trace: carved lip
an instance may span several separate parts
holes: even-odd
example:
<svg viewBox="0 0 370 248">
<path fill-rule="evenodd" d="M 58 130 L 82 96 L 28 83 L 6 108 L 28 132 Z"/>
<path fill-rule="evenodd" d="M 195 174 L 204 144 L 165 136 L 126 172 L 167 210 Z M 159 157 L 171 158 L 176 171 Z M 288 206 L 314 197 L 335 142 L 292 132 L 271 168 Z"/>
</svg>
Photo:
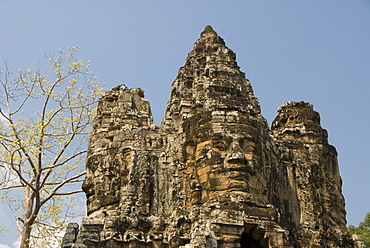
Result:
<svg viewBox="0 0 370 248">
<path fill-rule="evenodd" d="M 246 172 L 244 173 L 254 174 L 255 172 L 253 168 L 251 167 L 246 159 L 232 159 L 227 161 L 229 163 L 224 166 L 227 170 L 231 171 Z"/>
<path fill-rule="evenodd" d="M 233 157 L 229 157 L 227 160 L 228 163 L 233 164 L 240 164 L 245 165 L 243 164 L 247 165 L 248 163 L 249 162 L 245 159 L 244 155 L 243 157 L 237 156 L 231 156 Z"/>
</svg>

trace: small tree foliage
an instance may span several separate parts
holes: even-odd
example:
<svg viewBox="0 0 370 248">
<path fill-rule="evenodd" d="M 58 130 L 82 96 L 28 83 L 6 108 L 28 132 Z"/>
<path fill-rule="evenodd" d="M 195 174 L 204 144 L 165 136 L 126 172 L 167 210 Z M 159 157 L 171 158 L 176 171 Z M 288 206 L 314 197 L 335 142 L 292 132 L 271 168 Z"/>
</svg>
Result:
<svg viewBox="0 0 370 248">
<path fill-rule="evenodd" d="M 46 247 L 51 244 L 46 241 L 65 228 L 65 220 L 74 214 L 71 210 L 73 206 L 73 195 L 81 191 L 71 185 L 81 182 L 85 173 L 84 166 L 87 137 L 95 112 L 95 104 L 103 92 L 99 85 L 97 79 L 89 69 L 90 61 L 84 65 L 83 61 L 75 58 L 78 47 L 67 48 L 67 52 L 60 50 L 57 56 L 48 57 L 52 72 L 50 76 L 41 74 L 40 67 L 33 71 L 29 69 L 24 71 L 19 69 L 13 79 L 11 70 L 5 62 L 5 68 L 0 75 L 0 177 L 0 189 L 2 193 L 1 198 L 8 204 L 15 216 L 17 226 L 21 234 L 21 247 Z M 12 198 L 10 192 L 18 191 L 23 193 L 16 198 Z"/>
<path fill-rule="evenodd" d="M 348 227 L 348 231 L 352 234 L 355 234 L 360 235 L 366 247 L 370 247 L 370 212 L 368 212 L 363 222 L 360 222 L 358 227 L 351 225 Z"/>
</svg>

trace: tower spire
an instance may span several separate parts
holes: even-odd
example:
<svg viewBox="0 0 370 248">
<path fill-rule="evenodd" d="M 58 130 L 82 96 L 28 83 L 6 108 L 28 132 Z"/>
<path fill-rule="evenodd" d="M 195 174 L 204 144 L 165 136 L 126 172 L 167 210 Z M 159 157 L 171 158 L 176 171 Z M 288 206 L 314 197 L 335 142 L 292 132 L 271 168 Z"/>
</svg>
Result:
<svg viewBox="0 0 370 248">
<path fill-rule="evenodd" d="M 245 73 L 241 72 L 236 60 L 236 55 L 231 49 L 227 47 L 224 41 L 214 30 L 210 25 L 207 25 L 202 32 L 199 39 L 195 42 L 193 50 L 187 56 L 185 65 L 179 69 L 178 75 L 172 85 L 172 89 L 171 98 L 167 106 L 167 111 L 165 119 L 175 113 L 179 113 L 176 118 L 183 118 L 183 116 L 191 116 L 195 115 L 200 111 L 212 111 L 228 109 L 234 109 L 246 113 L 253 113 L 260 114 L 260 109 L 258 101 L 255 97 L 249 81 L 245 77 Z"/>
<path fill-rule="evenodd" d="M 205 30 L 201 33 L 201 37 L 203 37 L 203 36 L 211 34 L 212 35 L 218 36 L 217 34 L 211 26 L 212 25 L 208 25 L 203 29 Z"/>
</svg>

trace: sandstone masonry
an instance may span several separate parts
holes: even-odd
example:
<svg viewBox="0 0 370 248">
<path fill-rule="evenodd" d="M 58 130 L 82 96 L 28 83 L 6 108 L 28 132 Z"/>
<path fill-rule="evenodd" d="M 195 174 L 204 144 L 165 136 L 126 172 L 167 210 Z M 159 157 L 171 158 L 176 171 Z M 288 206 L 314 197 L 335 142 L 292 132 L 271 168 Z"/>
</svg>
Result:
<svg viewBox="0 0 370 248">
<path fill-rule="evenodd" d="M 178 75 L 172 85 L 171 96 L 160 128 L 153 124 L 150 106 L 141 89 L 129 89 L 123 85 L 110 90 L 100 99 L 93 131 L 90 136 L 87 164 L 87 174 L 83 187 L 87 197 L 87 216 L 80 227 L 76 224 L 69 224 L 62 247 L 117 248 L 149 247 L 158 248 L 181 247 L 187 248 L 216 247 L 224 248 L 239 247 L 265 248 L 280 247 L 354 247 L 353 241 L 346 230 L 346 221 L 336 149 L 328 143 L 326 130 L 321 127 L 319 114 L 314 111 L 311 104 L 303 102 L 289 102 L 280 106 L 277 117 L 270 128 L 261 113 L 258 100 L 254 95 L 250 82 L 240 70 L 236 62 L 236 55 L 211 27 L 207 26 L 186 59 L 185 65 L 179 69 Z"/>
</svg>

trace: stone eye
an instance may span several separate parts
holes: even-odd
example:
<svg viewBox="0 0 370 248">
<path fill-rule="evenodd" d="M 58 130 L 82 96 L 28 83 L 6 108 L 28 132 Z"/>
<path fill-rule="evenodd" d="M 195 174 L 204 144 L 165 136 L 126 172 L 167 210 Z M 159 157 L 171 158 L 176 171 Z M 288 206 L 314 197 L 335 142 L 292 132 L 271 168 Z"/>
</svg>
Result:
<svg viewBox="0 0 370 248">
<path fill-rule="evenodd" d="M 250 141 L 247 139 L 241 139 L 237 142 L 239 142 L 240 148 L 241 148 L 243 152 L 253 152 L 255 149 L 255 143 L 251 141 Z"/>
<path fill-rule="evenodd" d="M 222 143 L 216 143 L 214 146 L 214 148 L 220 151 L 226 151 L 227 149 L 226 145 Z"/>
<path fill-rule="evenodd" d="M 240 147 L 243 148 L 245 144 L 246 143 L 244 139 L 240 139 L 239 142 Z"/>
</svg>

